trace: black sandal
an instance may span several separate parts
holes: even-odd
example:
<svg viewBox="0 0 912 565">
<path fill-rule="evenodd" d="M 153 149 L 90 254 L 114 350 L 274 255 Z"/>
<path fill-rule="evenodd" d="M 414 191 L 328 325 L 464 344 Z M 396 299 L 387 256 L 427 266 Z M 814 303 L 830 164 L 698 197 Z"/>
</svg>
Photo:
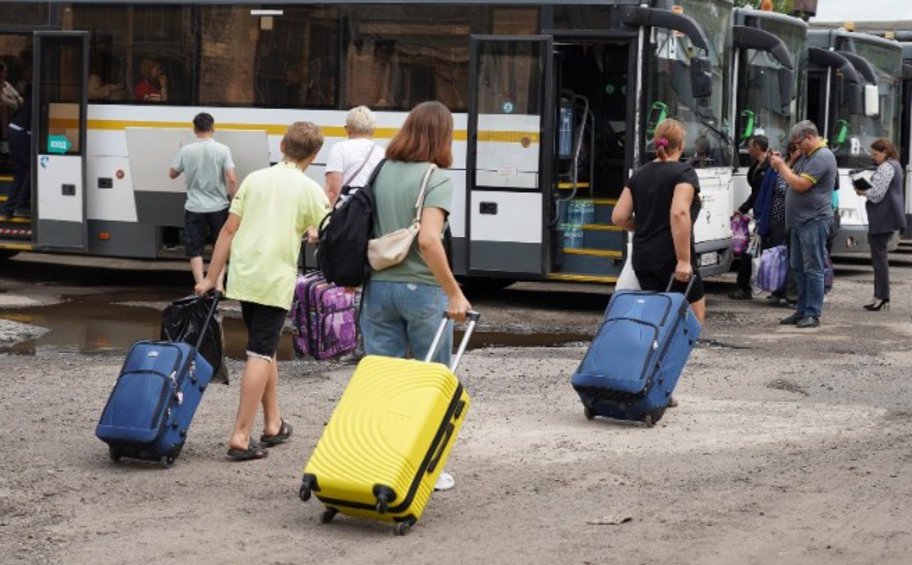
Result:
<svg viewBox="0 0 912 565">
<path fill-rule="evenodd" d="M 279 433 L 272 435 L 261 435 L 260 442 L 266 446 L 271 447 L 289 441 L 293 430 L 292 426 L 283 419 L 281 421 Z"/>
<path fill-rule="evenodd" d="M 246 461 L 264 458 L 268 456 L 268 451 L 250 440 L 247 449 L 243 450 L 233 448 L 229 448 L 227 454 L 233 461 Z"/>
</svg>

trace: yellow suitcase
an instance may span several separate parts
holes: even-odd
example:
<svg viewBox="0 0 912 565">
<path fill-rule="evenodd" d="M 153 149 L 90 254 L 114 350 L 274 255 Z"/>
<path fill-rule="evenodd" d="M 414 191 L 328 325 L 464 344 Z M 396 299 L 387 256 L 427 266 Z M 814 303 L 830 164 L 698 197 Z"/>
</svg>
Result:
<svg viewBox="0 0 912 565">
<path fill-rule="evenodd" d="M 394 523 L 396 534 L 404 535 L 420 518 L 461 428 L 471 400 L 454 373 L 479 317 L 478 313 L 470 312 L 464 336 L 450 367 L 430 361 L 440 341 L 448 319 L 444 316 L 425 361 L 369 356 L 360 361 L 305 468 L 299 495 L 303 501 L 309 500 L 312 494 L 326 506 L 320 521 L 328 523 L 339 513 Z"/>
</svg>

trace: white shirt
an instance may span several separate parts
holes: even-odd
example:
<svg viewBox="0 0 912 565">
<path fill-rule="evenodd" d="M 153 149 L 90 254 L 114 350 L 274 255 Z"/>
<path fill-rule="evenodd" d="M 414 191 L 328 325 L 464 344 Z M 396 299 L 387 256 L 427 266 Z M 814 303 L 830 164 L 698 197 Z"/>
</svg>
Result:
<svg viewBox="0 0 912 565">
<path fill-rule="evenodd" d="M 355 138 L 336 143 L 330 148 L 326 165 L 326 172 L 338 172 L 342 174 L 341 185 L 360 187 L 366 185 L 376 165 L 384 158 L 386 148 L 375 144 L 374 140 L 366 138 Z M 355 178 L 351 178 L 354 174 L 365 161 L 365 159 L 369 159 Z"/>
</svg>

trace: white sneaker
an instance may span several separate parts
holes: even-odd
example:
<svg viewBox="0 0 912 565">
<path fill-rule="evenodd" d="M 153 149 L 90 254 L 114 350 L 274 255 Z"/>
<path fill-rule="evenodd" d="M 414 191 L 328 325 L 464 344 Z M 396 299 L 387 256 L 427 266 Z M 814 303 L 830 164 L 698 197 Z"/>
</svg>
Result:
<svg viewBox="0 0 912 565">
<path fill-rule="evenodd" d="M 434 487 L 434 491 L 445 491 L 451 489 L 455 486 L 455 482 L 453 476 L 445 472 L 441 472 L 438 478 Z"/>
</svg>

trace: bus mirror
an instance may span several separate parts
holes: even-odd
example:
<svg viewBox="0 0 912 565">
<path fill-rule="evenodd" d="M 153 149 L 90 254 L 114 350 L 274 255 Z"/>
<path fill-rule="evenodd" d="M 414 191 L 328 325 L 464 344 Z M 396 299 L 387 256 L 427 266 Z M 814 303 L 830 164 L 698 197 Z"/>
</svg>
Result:
<svg viewBox="0 0 912 565">
<path fill-rule="evenodd" d="M 837 150 L 841 145 L 845 143 L 849 128 L 846 120 L 841 119 L 836 121 L 833 133 L 829 140 L 829 145 L 833 150 Z"/>
<path fill-rule="evenodd" d="M 792 100 L 795 98 L 795 76 L 793 70 L 783 67 L 779 67 L 778 74 L 780 105 L 784 107 L 790 105 Z"/>
<path fill-rule="evenodd" d="M 655 130 L 660 123 L 666 119 L 668 111 L 668 106 L 664 103 L 660 101 L 657 101 L 652 104 L 647 118 L 646 127 L 646 133 L 648 138 L 651 138 L 654 134 Z"/>
<path fill-rule="evenodd" d="M 864 84 L 864 114 L 868 117 L 875 117 L 879 115 L 879 97 L 878 86 L 870 84 Z"/>
<path fill-rule="evenodd" d="M 695 98 L 707 98 L 711 97 L 712 91 L 712 68 L 709 59 L 705 57 L 695 57 L 690 61 L 692 96 Z"/>
<path fill-rule="evenodd" d="M 753 111 L 747 109 L 742 111 L 740 116 L 741 120 L 742 128 L 739 138 L 740 142 L 744 142 L 753 136 L 755 127 L 755 115 Z"/>
</svg>

